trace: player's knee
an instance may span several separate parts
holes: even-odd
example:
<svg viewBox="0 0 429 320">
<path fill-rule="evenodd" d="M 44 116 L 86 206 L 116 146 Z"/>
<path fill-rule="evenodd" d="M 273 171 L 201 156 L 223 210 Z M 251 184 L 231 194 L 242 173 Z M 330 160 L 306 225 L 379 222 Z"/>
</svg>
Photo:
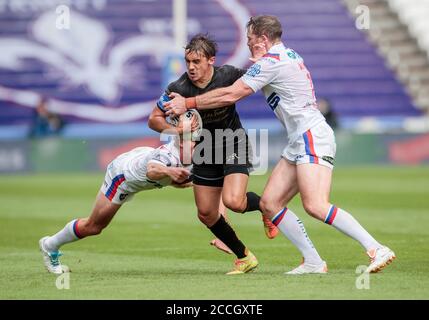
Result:
<svg viewBox="0 0 429 320">
<path fill-rule="evenodd" d="M 233 194 L 226 196 L 222 199 L 226 207 L 235 212 L 243 212 L 246 208 L 246 198 L 241 195 L 236 194 Z"/>
<path fill-rule="evenodd" d="M 261 211 L 266 215 L 271 216 L 276 214 L 276 209 L 278 206 L 273 200 L 263 196 L 261 199 L 259 204 L 260 204 Z"/>
<path fill-rule="evenodd" d="M 106 226 L 102 224 L 96 222 L 90 221 L 88 221 L 85 226 L 84 230 L 85 232 L 85 236 L 91 236 L 100 234 L 102 231 Z"/>
<path fill-rule="evenodd" d="M 91 235 L 99 235 L 102 231 L 104 228 L 104 226 L 98 225 L 95 225 L 91 226 L 89 230 L 90 230 Z"/>
<path fill-rule="evenodd" d="M 320 219 L 323 217 L 324 213 L 324 209 L 323 211 L 324 206 L 319 202 L 310 200 L 308 201 L 304 201 L 303 204 L 304 209 L 307 213 L 315 218 Z"/>
<path fill-rule="evenodd" d="M 218 217 L 218 213 L 207 210 L 198 210 L 198 217 L 201 222 L 207 226 L 209 226 L 213 225 L 216 221 Z"/>
</svg>

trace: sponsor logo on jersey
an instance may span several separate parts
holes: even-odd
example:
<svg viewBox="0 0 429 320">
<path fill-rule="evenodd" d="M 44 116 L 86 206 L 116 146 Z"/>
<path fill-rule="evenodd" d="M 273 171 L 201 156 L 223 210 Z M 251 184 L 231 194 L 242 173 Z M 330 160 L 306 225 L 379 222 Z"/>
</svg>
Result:
<svg viewBox="0 0 429 320">
<path fill-rule="evenodd" d="M 120 201 L 126 200 L 124 199 L 129 195 L 125 193 L 122 193 L 122 195 L 121 193 L 119 197 Z"/>
<path fill-rule="evenodd" d="M 280 98 L 277 94 L 276 92 L 272 92 L 272 93 L 266 100 L 268 104 L 272 110 L 273 112 L 276 109 L 280 100 Z"/>
<path fill-rule="evenodd" d="M 254 77 L 260 73 L 261 65 L 256 63 L 254 64 L 250 67 L 246 73 L 247 76 Z"/>
<path fill-rule="evenodd" d="M 293 50 L 292 49 L 288 49 L 287 52 L 287 56 L 288 54 L 289 58 L 294 59 L 302 59 L 300 55 Z"/>
</svg>

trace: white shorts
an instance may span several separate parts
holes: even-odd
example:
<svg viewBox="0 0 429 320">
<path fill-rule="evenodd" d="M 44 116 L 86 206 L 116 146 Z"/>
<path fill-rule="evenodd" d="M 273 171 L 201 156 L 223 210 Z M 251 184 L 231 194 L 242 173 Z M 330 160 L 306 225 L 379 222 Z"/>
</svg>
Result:
<svg viewBox="0 0 429 320">
<path fill-rule="evenodd" d="M 100 190 L 112 203 L 121 205 L 126 202 L 132 200 L 134 193 L 127 191 L 126 184 L 126 180 L 124 174 L 118 170 L 115 166 L 114 161 L 108 165 L 104 181 L 100 189 Z"/>
<path fill-rule="evenodd" d="M 324 121 L 314 127 L 308 130 L 295 141 L 292 143 L 287 145 L 283 151 L 282 156 L 284 158 L 288 161 L 296 165 L 312 163 L 326 166 L 333 169 L 336 150 L 335 136 L 331 127 Z"/>
</svg>

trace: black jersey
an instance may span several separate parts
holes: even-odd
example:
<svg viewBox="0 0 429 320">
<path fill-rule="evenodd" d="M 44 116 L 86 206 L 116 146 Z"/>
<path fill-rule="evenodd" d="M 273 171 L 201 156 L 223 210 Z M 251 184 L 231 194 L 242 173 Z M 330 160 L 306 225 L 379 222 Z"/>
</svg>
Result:
<svg viewBox="0 0 429 320">
<path fill-rule="evenodd" d="M 247 169 L 250 165 L 249 159 L 250 155 L 249 150 L 248 138 L 246 133 L 242 126 L 235 104 L 229 106 L 205 110 L 198 110 L 203 122 L 203 129 L 209 131 L 211 135 L 211 141 L 204 141 L 207 136 L 204 133 L 196 142 L 197 145 L 204 142 L 209 143 L 212 150 L 209 159 L 204 158 L 206 144 L 202 150 L 193 154 L 194 169 L 200 166 L 207 167 L 205 166 L 215 164 L 213 168 L 217 169 L 217 165 L 221 165 L 223 172 L 223 165 L 230 163 L 238 164 L 243 166 Z M 205 88 L 199 88 L 193 84 L 185 72 L 177 81 L 175 81 L 169 84 L 166 91 L 167 96 L 172 92 L 178 93 L 185 98 L 197 96 L 218 88 L 230 86 L 244 74 L 246 70 L 236 68 L 229 65 L 225 65 L 220 67 L 214 67 L 213 77 Z M 169 100 L 162 95 L 158 103 L 158 107 L 164 111 L 163 107 L 163 103 Z M 212 174 L 219 175 L 217 171 Z M 240 168 L 240 172 L 244 169 Z"/>
<path fill-rule="evenodd" d="M 225 65 L 220 67 L 214 67 L 214 73 L 212 78 L 208 85 L 204 88 L 200 88 L 194 85 L 189 78 L 186 72 L 176 81 L 169 84 L 166 93 L 175 92 L 186 98 L 201 95 L 207 92 L 218 88 L 230 86 L 244 74 L 246 70 L 236 68 L 229 65 Z M 214 135 L 216 129 L 229 129 L 236 130 L 242 127 L 236 108 L 235 104 L 225 107 L 206 110 L 198 110 L 202 118 L 203 124 L 203 128 L 209 130 Z"/>
</svg>

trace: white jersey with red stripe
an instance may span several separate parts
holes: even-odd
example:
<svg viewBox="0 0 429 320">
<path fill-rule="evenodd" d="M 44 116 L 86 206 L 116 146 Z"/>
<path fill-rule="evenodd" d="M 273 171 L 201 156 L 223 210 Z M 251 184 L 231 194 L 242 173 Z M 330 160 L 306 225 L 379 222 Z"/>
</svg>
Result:
<svg viewBox="0 0 429 320">
<path fill-rule="evenodd" d="M 270 48 L 269 52 L 267 53 L 248 69 L 247 73 L 240 79 L 255 92 L 262 89 L 268 103 L 270 107 L 287 131 L 288 142 L 292 143 L 308 130 L 325 120 L 324 117 L 318 109 L 312 80 L 309 72 L 305 66 L 303 60 L 294 50 L 285 47 L 283 43 L 279 43 Z"/>
<path fill-rule="evenodd" d="M 149 163 L 155 163 L 166 166 L 173 167 L 181 167 L 179 150 L 175 140 L 173 140 L 166 144 L 162 145 L 156 149 L 149 147 L 139 147 L 120 155 L 112 162 L 115 168 L 115 171 L 123 174 L 125 179 L 126 184 L 122 187 L 130 192 L 134 193 L 139 191 L 165 187 L 171 184 L 171 179 L 168 177 L 158 181 L 153 181 L 147 178 L 147 167 Z"/>
<path fill-rule="evenodd" d="M 151 180 L 147 177 L 147 168 L 149 163 L 155 163 L 166 166 L 175 167 L 182 167 L 177 140 L 173 140 L 169 143 L 161 146 L 155 149 L 150 147 L 139 147 L 120 155 L 111 162 L 108 167 L 106 173 L 105 178 L 100 190 L 111 202 L 119 205 L 131 200 L 135 193 L 141 191 L 164 187 L 170 185 L 171 181 L 170 177 L 166 177 L 160 180 L 155 181 Z"/>
</svg>

